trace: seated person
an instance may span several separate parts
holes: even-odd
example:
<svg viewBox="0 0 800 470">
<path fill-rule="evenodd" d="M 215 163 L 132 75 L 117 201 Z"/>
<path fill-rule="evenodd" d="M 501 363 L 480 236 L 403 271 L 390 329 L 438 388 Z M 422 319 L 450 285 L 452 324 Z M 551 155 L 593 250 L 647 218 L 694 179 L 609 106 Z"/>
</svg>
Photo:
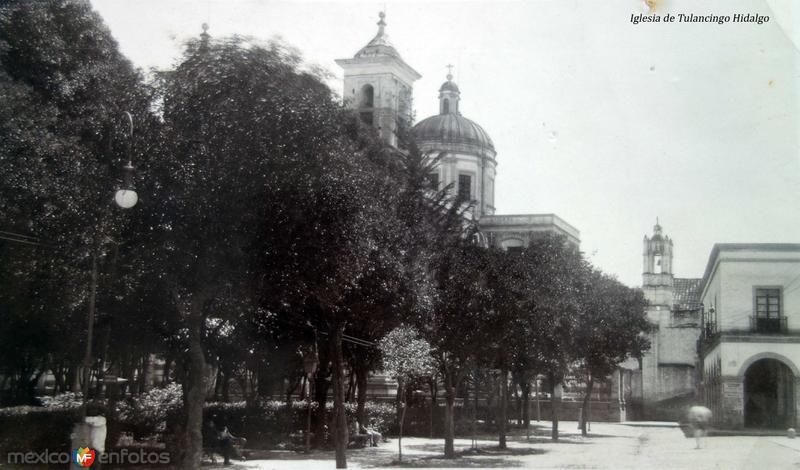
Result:
<svg viewBox="0 0 800 470">
<path fill-rule="evenodd" d="M 368 427 L 365 427 L 359 424 L 359 430 L 361 434 L 366 434 L 368 437 L 367 441 L 370 446 L 375 447 L 379 444 L 382 438 L 381 433 L 375 430 L 372 426 Z"/>
<path fill-rule="evenodd" d="M 356 447 L 360 447 L 365 444 L 369 444 L 370 436 L 366 433 L 362 431 L 363 428 L 357 420 L 352 420 L 348 430 L 349 440 L 350 441 L 349 445 L 352 445 Z"/>
</svg>

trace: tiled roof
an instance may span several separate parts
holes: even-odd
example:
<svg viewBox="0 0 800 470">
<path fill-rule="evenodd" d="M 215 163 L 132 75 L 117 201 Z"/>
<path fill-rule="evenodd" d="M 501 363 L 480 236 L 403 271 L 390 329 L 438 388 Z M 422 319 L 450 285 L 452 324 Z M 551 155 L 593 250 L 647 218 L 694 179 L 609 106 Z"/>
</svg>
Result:
<svg viewBox="0 0 800 470">
<path fill-rule="evenodd" d="M 674 278 L 673 287 L 674 285 L 674 303 L 673 310 L 692 310 L 700 308 L 700 299 L 702 284 L 702 278 Z"/>
</svg>

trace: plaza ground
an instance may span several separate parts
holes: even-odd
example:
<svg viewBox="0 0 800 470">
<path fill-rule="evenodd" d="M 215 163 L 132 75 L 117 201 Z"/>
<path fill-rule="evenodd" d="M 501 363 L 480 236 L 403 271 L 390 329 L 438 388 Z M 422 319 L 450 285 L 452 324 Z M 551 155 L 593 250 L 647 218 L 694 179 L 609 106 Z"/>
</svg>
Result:
<svg viewBox="0 0 800 470">
<path fill-rule="evenodd" d="M 547 469 L 750 469 L 768 470 L 779 469 L 800 469 L 800 439 L 790 439 L 784 436 L 724 436 L 705 438 L 702 449 L 696 450 L 694 439 L 687 439 L 679 428 L 660 426 L 631 426 L 623 424 L 592 423 L 589 436 L 581 437 L 576 422 L 560 422 L 561 438 L 556 444 L 549 439 L 550 422 L 535 423 L 529 439 L 517 429 L 509 439 L 507 450 L 498 450 L 497 441 L 486 436 L 478 441 L 478 451 L 470 450 L 471 439 L 456 439 L 456 449 L 459 456 L 456 460 L 443 460 L 443 439 L 403 438 L 403 464 L 397 463 L 397 439 L 391 439 L 376 448 L 354 449 L 348 451 L 348 468 L 415 468 L 524 468 Z M 291 451 L 274 451 L 253 456 L 254 460 L 234 463 L 230 468 L 218 465 L 203 467 L 265 470 L 335 469 L 332 452 L 314 452 L 308 455 Z"/>
</svg>

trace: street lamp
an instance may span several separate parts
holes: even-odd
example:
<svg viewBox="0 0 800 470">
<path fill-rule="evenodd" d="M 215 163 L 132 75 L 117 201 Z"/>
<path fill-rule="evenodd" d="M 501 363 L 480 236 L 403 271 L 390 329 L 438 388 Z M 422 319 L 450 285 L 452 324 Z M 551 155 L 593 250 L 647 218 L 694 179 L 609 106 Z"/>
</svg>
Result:
<svg viewBox="0 0 800 470">
<path fill-rule="evenodd" d="M 134 168 L 130 156 L 130 144 L 133 134 L 133 119 L 131 114 L 126 111 L 125 114 L 128 119 L 129 126 L 128 141 L 126 145 L 128 159 L 128 163 L 123 168 L 123 186 L 115 192 L 115 202 L 120 208 L 127 209 L 132 208 L 138 201 L 138 195 L 132 186 L 132 180 Z"/>
<path fill-rule="evenodd" d="M 122 188 L 116 191 L 115 196 L 115 202 L 120 208 L 127 209 L 132 208 L 138 201 L 138 194 L 132 187 L 131 183 L 130 183 L 134 169 L 130 161 L 123 167 L 123 180 L 125 183 Z"/>
<path fill-rule="evenodd" d="M 82 419 L 86 417 L 88 410 L 88 399 L 92 358 L 93 336 L 95 317 L 98 271 L 98 252 L 100 248 L 100 238 L 99 235 L 92 250 L 92 266 L 89 296 L 89 304 L 86 348 L 83 361 L 83 400 Z M 133 116 L 126 110 L 125 114 L 127 118 L 129 130 L 126 145 L 126 150 L 128 162 L 123 168 L 123 185 L 116 191 L 114 199 L 117 205 L 123 209 L 132 208 L 138 201 L 138 195 L 132 188 L 133 169 L 131 155 L 131 142 L 133 134 Z M 100 230 L 104 229 L 100 221 Z"/>
</svg>

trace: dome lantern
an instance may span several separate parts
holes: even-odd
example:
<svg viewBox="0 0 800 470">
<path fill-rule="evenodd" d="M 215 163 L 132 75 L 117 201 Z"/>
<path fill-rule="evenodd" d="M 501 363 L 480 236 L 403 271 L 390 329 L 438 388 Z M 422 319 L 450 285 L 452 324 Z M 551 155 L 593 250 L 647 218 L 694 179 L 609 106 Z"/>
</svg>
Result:
<svg viewBox="0 0 800 470">
<path fill-rule="evenodd" d="M 448 68 L 447 81 L 443 83 L 439 90 L 440 110 L 440 115 L 451 114 L 460 114 L 459 106 L 460 96 L 460 91 L 456 83 L 452 81 L 453 77 L 452 72 L 453 65 L 448 64 L 447 67 Z"/>
</svg>

